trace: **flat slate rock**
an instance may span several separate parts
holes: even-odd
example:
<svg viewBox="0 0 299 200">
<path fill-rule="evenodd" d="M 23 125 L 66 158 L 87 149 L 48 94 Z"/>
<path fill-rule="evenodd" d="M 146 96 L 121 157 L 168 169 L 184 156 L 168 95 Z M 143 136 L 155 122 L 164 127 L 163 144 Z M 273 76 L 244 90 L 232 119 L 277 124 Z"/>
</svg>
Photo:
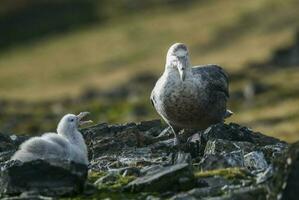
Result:
<svg viewBox="0 0 299 200">
<path fill-rule="evenodd" d="M 267 192 L 268 192 L 266 188 L 262 186 L 255 186 L 257 187 L 247 186 L 249 187 L 244 187 L 233 190 L 227 192 L 226 191 L 224 195 L 216 197 L 209 197 L 203 199 L 205 200 L 266 200 L 267 198 Z"/>
<path fill-rule="evenodd" d="M 39 194 L 49 196 L 55 196 L 70 195 L 82 192 L 85 182 L 87 175 L 87 166 L 84 165 L 66 161 L 57 161 L 49 163 L 45 161 L 41 160 L 37 160 L 29 162 L 22 163 L 19 161 L 9 161 L 2 165 L 0 173 L 0 193 L 7 195 L 18 195 L 24 192 L 29 191 L 33 191 Z"/>
<path fill-rule="evenodd" d="M 228 152 L 230 153 L 214 154 L 208 154 L 204 155 L 199 164 L 200 168 L 203 170 L 208 170 L 219 169 L 235 167 L 244 167 L 244 159 L 243 152 L 239 150 L 238 151 Z"/>
<path fill-rule="evenodd" d="M 178 164 L 157 169 L 158 170 L 149 171 L 145 176 L 141 177 L 138 178 L 131 182 L 125 189 L 131 191 L 136 192 L 140 191 L 151 192 L 164 192 L 170 190 L 176 190 L 181 189 L 191 184 L 192 185 L 193 178 L 193 174 L 191 168 L 191 166 L 187 163 L 180 163 L 182 164 Z"/>
<path fill-rule="evenodd" d="M 264 135 L 258 132 L 254 132 L 248 128 L 235 123 L 224 124 L 220 123 L 211 126 L 205 130 L 203 134 L 203 138 L 207 141 L 215 139 L 220 139 L 232 141 L 239 141 L 239 142 L 243 141 L 252 143 L 256 146 L 272 145 L 278 143 L 286 143 L 281 141 L 278 139 Z"/>
</svg>

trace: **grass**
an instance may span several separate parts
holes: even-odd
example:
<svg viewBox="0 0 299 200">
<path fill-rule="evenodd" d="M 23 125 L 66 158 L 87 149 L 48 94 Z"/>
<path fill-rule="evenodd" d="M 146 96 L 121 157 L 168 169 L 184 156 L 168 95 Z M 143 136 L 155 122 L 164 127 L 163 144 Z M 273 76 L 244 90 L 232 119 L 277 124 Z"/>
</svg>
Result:
<svg viewBox="0 0 299 200">
<path fill-rule="evenodd" d="M 69 95 L 77 95 L 86 87 L 91 85 L 101 88 L 110 88 L 126 80 L 141 71 L 151 71 L 159 75 L 163 69 L 165 54 L 168 46 L 176 41 L 181 41 L 186 43 L 190 46 L 193 63 L 208 63 L 212 62 L 222 64 L 229 71 L 240 69 L 249 61 L 256 60 L 261 60 L 270 55 L 272 49 L 286 42 L 292 34 L 299 17 L 295 12 L 297 8 L 297 2 L 293 0 L 288 0 L 284 2 L 276 0 L 256 0 L 246 4 L 235 0 L 227 1 L 212 1 L 208 3 L 198 3 L 189 7 L 183 8 L 183 13 L 175 9 L 160 9 L 137 16 L 131 16 L 121 20 L 113 20 L 109 23 L 100 26 L 94 25 L 86 29 L 67 34 L 49 38 L 22 47 L 18 47 L 0 55 L 0 95 L 5 98 L 16 98 L 24 100 L 42 100 Z M 290 25 L 280 30 L 268 30 L 274 25 L 277 19 L 272 16 L 273 11 L 279 16 L 280 21 Z"/>
<path fill-rule="evenodd" d="M 233 179 L 240 178 L 238 179 L 244 178 L 248 178 L 248 173 L 244 170 L 246 169 L 238 168 L 223 168 L 225 169 L 221 169 L 211 170 L 195 172 L 195 177 L 198 178 L 202 178 L 214 176 L 219 176 L 223 177 L 227 179 Z"/>
<path fill-rule="evenodd" d="M 102 190 L 114 191 L 118 191 L 122 189 L 125 186 L 136 178 L 137 177 L 131 176 L 123 176 L 119 175 L 117 178 L 117 181 L 112 183 L 104 184 L 100 185 L 99 189 Z"/>
<path fill-rule="evenodd" d="M 253 100 L 253 105 L 249 105 L 245 103 L 239 108 L 239 112 L 230 119 L 230 121 L 237 121 L 254 129 L 280 138 L 281 139 L 291 142 L 298 140 L 299 136 L 299 128 L 298 121 L 299 123 L 298 106 L 299 100 L 298 89 L 294 86 L 298 84 L 299 76 L 298 68 L 294 67 L 292 68 L 288 68 L 281 70 L 275 70 L 270 72 L 266 71 L 255 76 L 255 79 L 264 84 L 268 85 L 273 88 L 257 96 Z M 242 83 L 238 84 L 243 87 L 246 83 Z"/>
<path fill-rule="evenodd" d="M 23 114 L 19 120 L 25 122 L 8 126 L 5 130 L 13 132 L 32 132 L 53 130 L 58 119 L 57 114 L 52 116 L 51 120 L 45 122 L 46 113 L 52 109 L 36 102 L 60 101 L 65 98 L 76 98 L 87 88 L 91 87 L 100 90 L 109 90 L 124 84 L 133 77 L 141 73 L 153 73 L 158 76 L 163 70 L 167 48 L 174 42 L 185 42 L 190 48 L 192 64 L 219 63 L 231 74 L 231 93 L 240 92 L 253 79 L 274 88 L 255 96 L 253 105 L 248 105 L 240 100 L 230 99 L 230 106 L 236 114 L 229 120 L 247 125 L 258 131 L 292 142 L 299 139 L 299 123 L 298 108 L 299 98 L 298 91 L 294 86 L 299 84 L 299 72 L 297 67 L 277 70 L 251 69 L 248 63 L 263 62 L 271 58 L 273 51 L 278 48 L 290 45 L 294 42 L 294 33 L 299 25 L 298 4 L 297 0 L 253 0 L 249 2 L 244 2 L 235 0 L 219 1 L 215 0 L 207 2 L 199 2 L 183 7 L 164 7 L 147 10 L 143 12 L 128 16 L 113 18 L 105 23 L 92 25 L 70 33 L 51 36 L 22 46 L 18 46 L 0 54 L 0 98 L 12 101 L 19 100 L 31 103 L 37 103 L 30 106 L 26 105 L 20 108 L 6 107 L 3 116 L 4 120 L 15 115 Z M 113 104 L 95 100 L 81 104 L 71 104 L 63 107 L 63 112 L 76 112 L 87 109 L 94 113 L 95 121 L 126 122 L 130 120 L 141 120 L 159 117 L 150 106 L 148 99 L 150 88 L 146 88 L 142 97 L 138 100 L 138 104 L 146 107 L 147 114 L 140 117 L 132 117 L 132 112 L 136 107 L 136 102 L 121 99 Z M 34 119 L 29 122 L 25 115 L 34 111 Z M 239 74 L 243 74 L 244 78 L 237 80 L 232 79 Z M 6 126 L 6 121 L 0 120 Z M 48 124 L 37 126 L 41 123 Z"/>
<path fill-rule="evenodd" d="M 88 173 L 88 181 L 92 183 L 93 183 L 99 179 L 100 178 L 108 174 L 105 172 L 99 171 L 101 172 L 91 171 Z"/>
</svg>

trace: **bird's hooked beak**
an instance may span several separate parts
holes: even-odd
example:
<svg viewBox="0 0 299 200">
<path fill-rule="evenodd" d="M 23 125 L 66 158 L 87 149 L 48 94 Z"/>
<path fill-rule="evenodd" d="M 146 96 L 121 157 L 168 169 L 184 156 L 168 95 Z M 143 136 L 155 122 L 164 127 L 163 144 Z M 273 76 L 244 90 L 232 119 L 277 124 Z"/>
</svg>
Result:
<svg viewBox="0 0 299 200">
<path fill-rule="evenodd" d="M 181 56 L 183 57 L 178 57 L 177 66 L 181 80 L 182 81 L 184 81 L 186 76 L 186 70 L 187 64 L 186 60 L 187 60 L 186 56 Z"/>
<path fill-rule="evenodd" d="M 81 113 L 77 115 L 77 118 L 79 126 L 81 126 L 85 124 L 93 123 L 93 121 L 92 120 L 88 120 L 84 121 L 83 119 L 88 115 L 91 113 L 87 112 L 81 112 Z"/>
</svg>

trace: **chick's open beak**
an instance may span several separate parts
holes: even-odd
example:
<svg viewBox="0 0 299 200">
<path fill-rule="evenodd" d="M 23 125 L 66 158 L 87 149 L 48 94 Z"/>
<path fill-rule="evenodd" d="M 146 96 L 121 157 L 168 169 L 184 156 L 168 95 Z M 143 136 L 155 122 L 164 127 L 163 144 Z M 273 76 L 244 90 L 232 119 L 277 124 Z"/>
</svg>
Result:
<svg viewBox="0 0 299 200">
<path fill-rule="evenodd" d="M 84 121 L 83 119 L 88 115 L 91 113 L 87 112 L 81 112 L 81 113 L 77 115 L 78 123 L 81 127 L 82 125 L 92 123 L 94 122 L 92 120 L 88 120 Z"/>
</svg>

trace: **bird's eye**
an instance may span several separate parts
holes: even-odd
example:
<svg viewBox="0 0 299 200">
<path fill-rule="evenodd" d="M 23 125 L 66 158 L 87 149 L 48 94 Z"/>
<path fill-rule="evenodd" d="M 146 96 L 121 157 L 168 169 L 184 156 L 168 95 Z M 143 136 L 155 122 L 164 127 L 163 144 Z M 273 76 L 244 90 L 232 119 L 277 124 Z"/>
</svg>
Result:
<svg viewBox="0 0 299 200">
<path fill-rule="evenodd" d="M 71 122 L 73 122 L 75 120 L 72 118 L 68 120 Z"/>
</svg>

